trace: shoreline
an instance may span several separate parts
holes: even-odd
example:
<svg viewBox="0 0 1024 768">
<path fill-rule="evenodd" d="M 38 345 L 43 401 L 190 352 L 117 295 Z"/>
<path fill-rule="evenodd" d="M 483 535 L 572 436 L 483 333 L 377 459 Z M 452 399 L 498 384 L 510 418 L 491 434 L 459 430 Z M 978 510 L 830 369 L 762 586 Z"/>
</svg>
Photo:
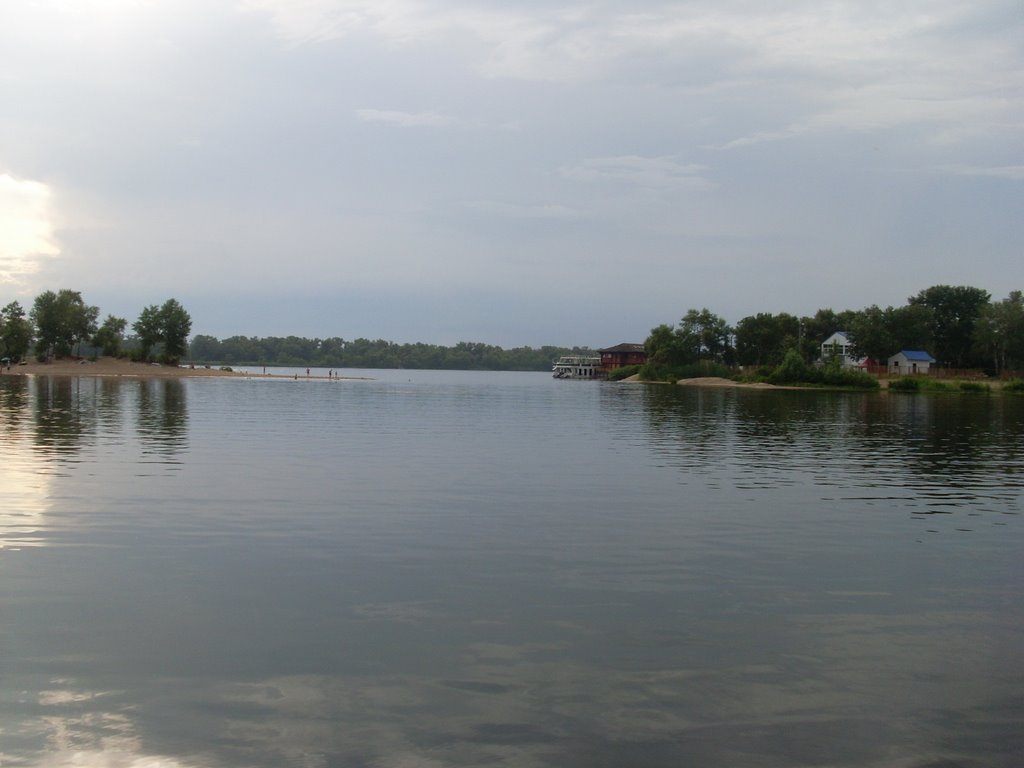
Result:
<svg viewBox="0 0 1024 768">
<path fill-rule="evenodd" d="M 260 373 L 222 370 L 218 368 L 172 366 L 158 363 L 144 363 L 104 357 L 94 361 L 85 359 L 79 360 L 62 359 L 46 363 L 30 360 L 23 364 L 11 365 L 10 370 L 3 366 L 0 376 L 52 376 L 75 377 L 150 378 L 203 378 L 207 377 L 253 379 L 296 380 L 294 374 Z M 368 377 L 311 375 L 307 376 L 299 374 L 297 380 L 369 380 Z"/>
</svg>

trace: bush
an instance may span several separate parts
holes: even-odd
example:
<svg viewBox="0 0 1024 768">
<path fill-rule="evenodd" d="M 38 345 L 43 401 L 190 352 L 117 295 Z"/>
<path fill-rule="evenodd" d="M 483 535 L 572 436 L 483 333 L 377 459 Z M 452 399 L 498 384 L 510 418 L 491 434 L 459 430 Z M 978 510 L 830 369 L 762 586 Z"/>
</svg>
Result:
<svg viewBox="0 0 1024 768">
<path fill-rule="evenodd" d="M 1002 391 L 1013 393 L 1024 393 L 1024 380 L 1020 379 L 1009 379 L 1002 385 Z"/>
<path fill-rule="evenodd" d="M 608 376 L 608 381 L 619 381 L 638 373 L 641 369 L 642 365 L 630 365 L 617 368 L 611 371 Z"/>
<path fill-rule="evenodd" d="M 772 372 L 768 377 L 769 382 L 775 384 L 797 383 L 812 381 L 811 372 L 801 356 L 796 350 L 790 349 L 786 354 L 783 360 Z"/>
<path fill-rule="evenodd" d="M 956 387 L 948 383 L 931 379 L 919 377 L 902 377 L 902 378 L 891 381 L 889 385 L 889 390 L 915 392 L 947 392 L 956 391 Z"/>
<path fill-rule="evenodd" d="M 880 385 L 875 377 L 863 371 L 855 369 L 844 369 L 834 370 L 827 368 L 822 372 L 821 383 L 832 386 L 871 389 L 878 389 Z"/>
<path fill-rule="evenodd" d="M 920 380 L 915 378 L 903 377 L 903 378 L 892 380 L 889 384 L 889 389 L 895 391 L 902 391 L 915 392 L 920 390 Z"/>
<path fill-rule="evenodd" d="M 961 381 L 959 384 L 959 389 L 964 392 L 975 393 L 991 393 L 991 387 L 985 383 L 973 381 Z"/>
<path fill-rule="evenodd" d="M 641 379 L 645 381 L 674 383 L 681 379 L 705 377 L 718 377 L 735 379 L 738 373 L 731 367 L 711 361 L 698 361 L 700 362 L 679 366 L 664 366 L 649 362 L 640 367 L 638 371 Z"/>
</svg>

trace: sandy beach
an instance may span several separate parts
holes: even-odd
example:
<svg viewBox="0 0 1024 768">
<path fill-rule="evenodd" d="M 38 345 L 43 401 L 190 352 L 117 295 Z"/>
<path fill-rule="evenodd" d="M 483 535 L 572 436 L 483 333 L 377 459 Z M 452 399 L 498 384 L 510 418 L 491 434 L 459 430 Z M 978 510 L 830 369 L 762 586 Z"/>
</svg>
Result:
<svg viewBox="0 0 1024 768">
<path fill-rule="evenodd" d="M 293 375 L 249 373 L 221 370 L 216 367 L 179 367 L 167 365 L 142 363 L 112 358 L 101 358 L 95 361 L 85 360 L 62 359 L 46 363 L 30 360 L 22 365 L 12 365 L 9 371 L 5 366 L 2 371 L 2 375 L 21 375 L 62 376 L 79 377 L 83 376 L 153 378 L 216 377 L 251 378 L 282 378 L 293 379 Z M 327 380 L 327 376 L 306 376 L 299 374 L 299 379 L 320 379 Z M 336 378 L 346 379 L 361 378 L 341 376 Z"/>
</svg>

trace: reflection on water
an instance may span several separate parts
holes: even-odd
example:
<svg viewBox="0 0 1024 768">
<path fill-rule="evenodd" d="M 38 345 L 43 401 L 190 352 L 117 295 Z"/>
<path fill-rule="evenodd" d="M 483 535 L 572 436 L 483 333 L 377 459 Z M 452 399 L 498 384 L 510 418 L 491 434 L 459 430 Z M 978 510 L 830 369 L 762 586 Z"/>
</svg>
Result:
<svg viewBox="0 0 1024 768">
<path fill-rule="evenodd" d="M 1024 399 L 711 390 L 553 382 L 545 375 L 404 372 L 378 381 L 112 380 L 0 380 L 0 458 L 6 489 L 0 542 L 32 539 L 50 546 L 0 549 L 0 643 L 6 664 L 0 694 L 0 764 L 38 767 L 429 766 L 1014 766 L 1022 763 L 1024 592 L 1021 525 Z"/>
</svg>

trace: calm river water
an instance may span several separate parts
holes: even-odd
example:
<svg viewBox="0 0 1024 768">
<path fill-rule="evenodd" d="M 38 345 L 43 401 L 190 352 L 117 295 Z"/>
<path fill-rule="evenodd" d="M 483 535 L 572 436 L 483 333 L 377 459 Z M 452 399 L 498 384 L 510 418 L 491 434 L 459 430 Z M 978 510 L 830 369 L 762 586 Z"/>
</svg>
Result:
<svg viewBox="0 0 1024 768">
<path fill-rule="evenodd" d="M 1024 398 L 749 391 L 554 381 L 547 374 L 381 371 L 370 381 L 232 379 L 151 380 L 0 377 L 0 765 L 119 768 L 550 766 L 899 766 L 1021 766 L 1024 750 Z"/>
</svg>

